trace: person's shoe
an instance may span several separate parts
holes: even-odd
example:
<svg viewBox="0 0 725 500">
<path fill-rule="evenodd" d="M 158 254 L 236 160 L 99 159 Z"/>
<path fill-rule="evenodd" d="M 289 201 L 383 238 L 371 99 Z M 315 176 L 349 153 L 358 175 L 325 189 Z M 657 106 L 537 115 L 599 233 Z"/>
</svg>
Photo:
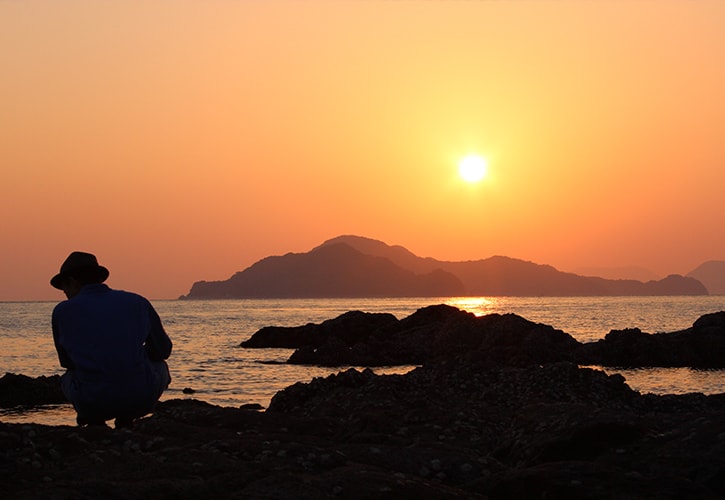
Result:
<svg viewBox="0 0 725 500">
<path fill-rule="evenodd" d="M 105 420 L 101 419 L 86 417 L 79 415 L 77 415 L 76 421 L 78 426 L 82 427 L 91 426 L 106 426 Z"/>
</svg>

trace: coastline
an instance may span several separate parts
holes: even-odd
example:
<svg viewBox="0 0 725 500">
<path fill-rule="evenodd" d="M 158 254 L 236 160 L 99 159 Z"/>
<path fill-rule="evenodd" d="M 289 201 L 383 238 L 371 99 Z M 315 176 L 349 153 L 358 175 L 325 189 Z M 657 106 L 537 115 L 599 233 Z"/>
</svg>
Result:
<svg viewBox="0 0 725 500">
<path fill-rule="evenodd" d="M 449 347 L 407 374 L 377 375 L 371 370 L 350 369 L 290 386 L 276 393 L 267 409 L 256 406 L 220 407 L 193 399 L 161 401 L 154 412 L 128 429 L 0 423 L 0 483 L 9 498 L 164 498 L 213 496 L 223 498 L 516 498 L 717 498 L 725 495 L 725 394 L 652 395 L 631 390 L 621 375 L 585 368 L 560 357 L 579 344 L 562 332 L 509 314 L 478 318 L 448 306 L 431 306 L 402 321 L 437 347 L 442 334 Z M 49 401 L 56 379 L 14 376 L 25 404 Z M 698 321 L 721 328 L 719 313 Z M 410 336 L 407 341 L 420 344 L 420 337 Z"/>
<path fill-rule="evenodd" d="M 276 395 L 267 411 L 217 407 L 195 400 L 170 400 L 161 403 L 153 414 L 138 421 L 132 430 L 121 429 L 0 423 L 1 462 L 0 484 L 8 498 L 160 498 L 213 496 L 223 498 L 412 498 L 509 498 L 554 497 L 602 499 L 625 496 L 641 498 L 715 498 L 725 494 L 725 400 L 723 396 L 684 395 L 680 396 L 641 395 L 627 387 L 622 378 L 564 363 L 516 368 L 487 368 L 457 361 L 419 368 L 406 375 L 375 375 L 368 371 L 350 370 L 305 384 L 296 384 Z"/>
</svg>

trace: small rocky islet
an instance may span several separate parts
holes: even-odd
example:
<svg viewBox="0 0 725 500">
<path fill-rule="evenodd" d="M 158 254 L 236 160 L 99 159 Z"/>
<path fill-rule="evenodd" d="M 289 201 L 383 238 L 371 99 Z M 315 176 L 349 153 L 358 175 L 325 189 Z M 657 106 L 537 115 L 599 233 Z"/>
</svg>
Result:
<svg viewBox="0 0 725 500">
<path fill-rule="evenodd" d="M 403 319 L 354 311 L 320 324 L 291 328 L 265 327 L 246 342 L 250 348 L 270 343 L 298 342 L 289 362 L 295 362 L 348 365 L 420 364 L 405 375 L 376 375 L 370 370 L 348 369 L 327 377 L 293 385 L 277 393 L 266 410 L 218 407 L 193 399 L 164 401 L 131 429 L 0 423 L 0 484 L 5 498 L 192 498 L 206 496 L 225 498 L 716 498 L 725 497 L 725 395 L 651 395 L 632 391 L 622 377 L 579 366 L 609 360 L 628 361 L 621 366 L 722 366 L 725 356 L 717 358 L 725 341 L 725 312 L 701 316 L 689 330 L 664 334 L 647 334 L 634 329 L 612 332 L 598 342 L 583 345 L 562 331 L 512 315 L 475 316 L 448 306 L 431 306 Z M 58 377 L 31 378 L 7 373 L 0 381 L 0 406 L 31 405 L 58 402 Z"/>
</svg>

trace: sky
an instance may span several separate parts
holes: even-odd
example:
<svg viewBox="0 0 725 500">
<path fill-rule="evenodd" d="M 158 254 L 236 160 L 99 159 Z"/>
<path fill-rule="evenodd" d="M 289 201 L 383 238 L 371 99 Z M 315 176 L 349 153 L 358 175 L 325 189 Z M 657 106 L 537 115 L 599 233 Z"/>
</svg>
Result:
<svg viewBox="0 0 725 500">
<path fill-rule="evenodd" d="M 448 260 L 475 260 L 501 254 L 570 271 L 594 267 L 642 266 L 661 276 L 688 273 L 704 261 L 725 259 L 725 195 L 725 2 L 665 0 L 419 0 L 206 0 L 82 1 L 0 0 L 0 235 L 0 301 L 64 299 L 48 282 L 71 250 L 91 251 L 112 272 L 107 284 L 160 300 L 185 295 L 196 280 L 224 280 L 266 256 L 306 251 L 337 235 L 353 234 L 403 246 L 419 256 Z M 458 161 L 468 154 L 478 154 L 488 162 L 488 174 L 478 183 L 465 182 L 458 174 Z"/>
</svg>

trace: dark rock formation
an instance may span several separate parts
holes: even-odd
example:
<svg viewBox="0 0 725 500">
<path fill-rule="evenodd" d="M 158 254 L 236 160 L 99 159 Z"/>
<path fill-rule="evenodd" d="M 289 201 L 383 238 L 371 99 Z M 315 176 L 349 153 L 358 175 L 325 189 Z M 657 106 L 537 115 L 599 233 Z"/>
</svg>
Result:
<svg viewBox="0 0 725 500">
<path fill-rule="evenodd" d="M 342 236 L 328 241 L 306 253 L 294 253 L 266 258 L 224 281 L 194 283 L 186 299 L 235 298 L 371 297 L 450 296 L 564 296 L 707 295 L 707 289 L 695 278 L 672 275 L 658 281 L 614 280 L 583 276 L 559 271 L 553 267 L 501 256 L 466 262 L 450 262 L 418 257 L 401 246 L 389 246 L 379 241 L 353 236 Z"/>
<path fill-rule="evenodd" d="M 56 375 L 52 376 L 42 376 L 37 378 L 33 378 L 20 374 L 6 373 L 0 380 L 0 408 L 7 408 L 22 405 L 37 405 L 63 403 L 67 401 L 60 387 L 60 376 Z"/>
<path fill-rule="evenodd" d="M 242 347 L 252 348 L 265 347 L 290 348 L 297 348 L 310 345 L 318 346 L 329 337 L 337 337 L 346 343 L 351 345 L 363 340 L 379 330 L 384 330 L 397 323 L 397 319 L 392 314 L 382 313 L 368 313 L 357 311 L 350 311 L 333 319 L 327 320 L 318 325 L 311 323 L 306 325 L 294 327 L 282 327 L 270 326 L 264 327 L 258 331 L 249 339 L 241 343 Z"/>
<path fill-rule="evenodd" d="M 417 365 L 460 356 L 487 366 L 521 366 L 561 361 L 576 362 L 580 364 L 622 367 L 670 367 L 725 368 L 725 312 L 707 314 L 696 320 L 691 328 L 677 332 L 650 334 L 636 328 L 612 331 L 600 341 L 582 344 L 569 335 L 550 326 L 531 322 L 514 314 L 494 314 L 478 317 L 450 306 L 438 305 L 424 308 L 399 321 L 392 316 L 351 312 L 322 323 L 289 328 L 265 327 L 240 345 L 244 347 L 280 347 L 297 348 L 287 361 L 292 364 L 311 364 L 325 366 L 366 366 Z"/>
<path fill-rule="evenodd" d="M 681 367 L 704 368 L 725 368 L 725 311 L 704 315 L 696 320 L 691 328 L 676 332 L 651 334 L 643 332 L 638 329 L 614 330 L 607 334 L 604 339 L 583 346 L 579 358 L 583 364 L 596 364 L 608 366 L 635 367 Z"/>
<path fill-rule="evenodd" d="M 399 322 L 391 315 L 351 312 L 319 324 L 310 324 L 295 328 L 265 327 L 240 345 L 244 347 L 283 347 L 298 348 L 287 361 L 293 364 L 310 364 L 332 366 L 376 366 L 425 363 L 460 355 L 493 365 L 519 365 L 557 361 L 572 360 L 578 344 L 571 336 L 549 326 L 531 322 L 514 314 L 495 314 L 479 317 L 450 306 L 438 305 L 423 308 Z"/>
</svg>

